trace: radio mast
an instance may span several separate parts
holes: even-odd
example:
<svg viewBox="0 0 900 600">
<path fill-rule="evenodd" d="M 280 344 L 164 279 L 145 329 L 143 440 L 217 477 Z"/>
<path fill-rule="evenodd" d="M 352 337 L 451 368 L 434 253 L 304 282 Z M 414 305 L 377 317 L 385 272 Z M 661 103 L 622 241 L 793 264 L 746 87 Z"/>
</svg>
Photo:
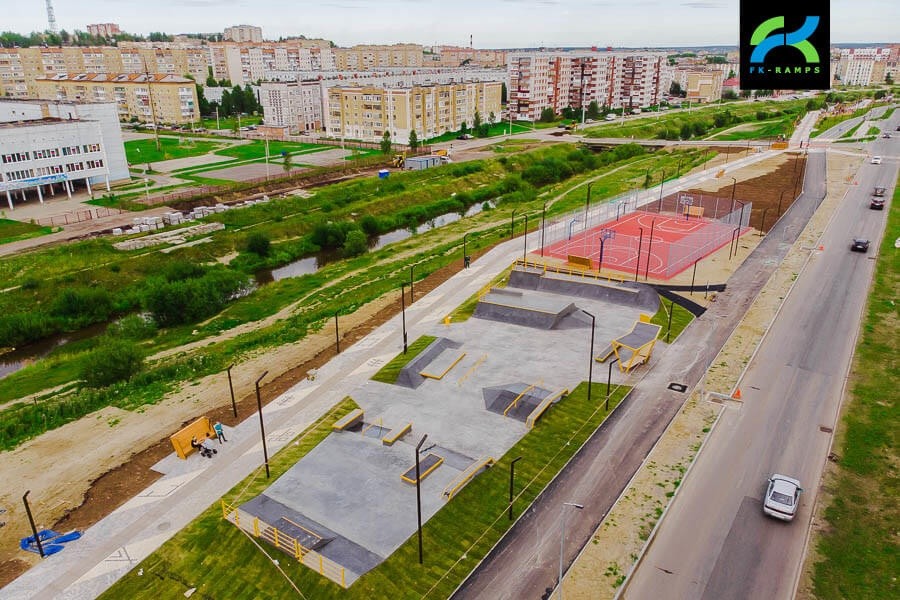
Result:
<svg viewBox="0 0 900 600">
<path fill-rule="evenodd" d="M 48 17 L 49 27 L 50 31 L 55 34 L 58 34 L 59 32 L 54 13 L 54 11 L 51 0 L 46 0 L 46 8 Z"/>
</svg>

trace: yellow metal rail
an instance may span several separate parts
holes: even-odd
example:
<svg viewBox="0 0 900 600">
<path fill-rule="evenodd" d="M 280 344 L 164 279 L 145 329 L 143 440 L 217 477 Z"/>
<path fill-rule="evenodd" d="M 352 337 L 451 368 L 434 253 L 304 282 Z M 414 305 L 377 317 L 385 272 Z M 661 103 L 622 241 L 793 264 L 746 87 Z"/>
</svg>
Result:
<svg viewBox="0 0 900 600">
<path fill-rule="evenodd" d="M 564 389 L 543 399 L 539 404 L 529 415 L 526 419 L 526 425 L 529 429 L 533 429 L 537 421 L 552 403 L 556 399 L 569 394 L 569 389 Z"/>
<path fill-rule="evenodd" d="M 481 458 L 471 465 L 449 484 L 445 488 L 441 495 L 448 501 L 463 487 L 483 468 L 493 465 L 495 461 L 493 457 L 487 456 Z"/>
<path fill-rule="evenodd" d="M 516 406 L 518 402 L 525 394 L 533 389 L 542 383 L 542 380 L 541 380 L 525 388 L 506 408 L 503 413 L 505 417 L 509 411 Z"/>
</svg>

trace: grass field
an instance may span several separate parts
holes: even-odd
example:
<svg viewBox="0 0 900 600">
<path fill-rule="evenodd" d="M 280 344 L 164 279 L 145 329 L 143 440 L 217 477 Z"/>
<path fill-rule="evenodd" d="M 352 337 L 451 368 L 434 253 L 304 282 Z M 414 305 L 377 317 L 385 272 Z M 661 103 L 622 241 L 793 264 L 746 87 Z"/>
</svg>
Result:
<svg viewBox="0 0 900 600">
<path fill-rule="evenodd" d="M 156 147 L 156 142 L 154 138 L 135 140 L 125 142 L 126 157 L 129 164 L 139 166 L 161 161 L 192 156 L 198 156 L 206 154 L 221 147 L 222 144 L 203 140 L 199 141 L 192 138 L 182 138 L 160 137 L 160 151 Z"/>
<path fill-rule="evenodd" d="M 651 322 L 662 327 L 660 331 L 659 339 L 666 341 L 668 333 L 668 340 L 670 343 L 675 341 L 682 331 L 693 321 L 694 317 L 688 310 L 677 304 L 660 296 L 660 308 L 652 317 Z M 669 316 L 670 310 L 672 314 L 671 329 L 669 331 Z"/>
<path fill-rule="evenodd" d="M 818 121 L 811 133 L 811 137 L 816 137 L 831 128 L 844 121 L 865 115 L 869 111 L 871 107 L 859 109 L 851 113 L 836 115 L 826 116 Z"/>
<path fill-rule="evenodd" d="M 508 134 L 509 126 L 509 122 L 499 122 L 494 124 L 490 127 L 488 137 L 493 137 Z M 449 132 L 437 137 L 428 139 L 426 143 L 431 144 L 456 140 L 460 134 L 457 130 L 456 132 Z M 529 131 L 535 128 L 530 123 L 514 121 L 512 125 L 512 133 L 521 133 Z M 553 124 L 548 125 L 553 126 Z"/>
<path fill-rule="evenodd" d="M 223 519 L 219 503 L 212 506 L 108 590 L 101 598 L 155 599 L 180 597 L 188 587 L 196 587 L 198 598 L 254 599 L 295 597 L 298 588 L 306 598 L 370 599 L 375 598 L 447 598 L 513 523 L 507 519 L 509 465 L 512 457 L 522 457 L 516 468 L 515 514 L 523 512 L 607 416 L 602 402 L 587 402 L 587 384 L 582 383 L 544 415 L 537 425 L 491 468 L 479 475 L 423 526 L 425 566 L 419 567 L 417 537 L 412 535 L 393 555 L 346 590 L 263 544 L 267 552 L 277 557 L 282 574 L 245 534 Z M 274 480 L 329 434 L 330 424 L 356 406 L 348 398 L 296 441 L 270 460 Z M 224 498 L 231 503 L 246 501 L 262 491 L 268 482 L 258 472 L 236 486 Z M 617 387 L 610 400 L 610 410 L 619 404 L 629 389 Z M 594 399 L 604 396 L 606 386 L 595 382 L 592 388 Z"/>
<path fill-rule="evenodd" d="M 406 353 L 400 353 L 379 370 L 371 379 L 377 381 L 390 384 L 395 384 L 399 375 L 401 370 L 410 362 L 422 352 L 433 342 L 437 339 L 435 336 L 423 335 L 409 345 Z"/>
<path fill-rule="evenodd" d="M 266 155 L 266 145 L 265 141 L 259 140 L 255 140 L 249 143 L 234 145 L 216 151 L 214 154 L 247 160 L 264 159 Z M 291 142 L 271 141 L 268 143 L 270 160 L 279 158 L 282 152 L 295 153 L 300 152 L 309 153 L 329 149 L 329 146 L 321 146 L 313 144 Z"/>
<path fill-rule="evenodd" d="M 32 238 L 51 233 L 55 230 L 51 227 L 45 226 L 41 226 L 34 224 L 0 218 L 0 244 L 4 244 L 16 241 Z"/>
<path fill-rule="evenodd" d="M 719 133 L 706 139 L 730 141 L 736 141 L 750 139 L 761 139 L 772 138 L 780 134 L 785 134 L 793 130 L 793 115 L 772 120 L 747 124 L 747 127 L 736 131 Z"/>
<path fill-rule="evenodd" d="M 900 307 L 895 298 L 900 285 L 900 253 L 893 244 L 900 235 L 900 186 L 894 194 L 885 235 L 879 250 L 875 277 L 854 359 L 849 387 L 850 391 L 835 446 L 835 453 L 840 457 L 831 476 L 826 477 L 826 493 L 832 498 L 824 513 L 826 522 L 818 529 L 820 537 L 814 541 L 820 561 L 814 565 L 813 578 L 814 597 L 823 600 L 879 600 L 898 596 L 897 568 L 900 563 L 900 547 L 897 536 L 900 519 L 900 479 L 897 475 L 897 466 L 900 461 L 900 405 L 897 401 L 898 366 L 897 359 L 900 354 Z"/>
<path fill-rule="evenodd" d="M 221 116 L 218 121 L 218 128 L 216 118 L 203 118 L 201 127 L 211 130 L 221 129 L 226 130 L 232 130 L 237 123 L 236 117 L 229 117 Z M 242 116 L 240 119 L 240 126 L 243 127 L 261 124 L 263 119 L 261 116 Z"/>
</svg>

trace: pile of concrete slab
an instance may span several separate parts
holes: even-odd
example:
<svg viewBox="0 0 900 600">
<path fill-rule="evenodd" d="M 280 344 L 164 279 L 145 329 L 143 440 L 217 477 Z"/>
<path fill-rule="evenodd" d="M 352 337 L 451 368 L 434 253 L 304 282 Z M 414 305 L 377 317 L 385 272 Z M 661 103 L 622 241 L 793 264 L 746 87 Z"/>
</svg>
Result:
<svg viewBox="0 0 900 600">
<path fill-rule="evenodd" d="M 175 230 L 128 240 L 113 245 L 118 250 L 131 250 L 144 248 L 166 244 L 176 245 L 185 243 L 188 238 L 194 237 L 225 229 L 224 224 L 216 222 L 217 223 L 206 223 Z"/>
</svg>

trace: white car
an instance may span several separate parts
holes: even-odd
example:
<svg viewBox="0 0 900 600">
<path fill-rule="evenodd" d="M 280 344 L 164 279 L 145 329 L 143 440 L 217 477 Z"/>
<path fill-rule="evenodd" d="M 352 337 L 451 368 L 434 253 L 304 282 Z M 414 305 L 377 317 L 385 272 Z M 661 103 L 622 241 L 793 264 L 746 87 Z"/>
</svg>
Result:
<svg viewBox="0 0 900 600">
<path fill-rule="evenodd" d="M 798 480 L 776 473 L 769 478 L 768 484 L 763 503 L 763 510 L 765 514 L 784 521 L 791 521 L 797 512 L 800 494 L 803 490 Z"/>
<path fill-rule="evenodd" d="M 879 156 L 875 156 L 871 158 L 871 164 L 880 165 L 882 162 L 882 158 Z"/>
</svg>

